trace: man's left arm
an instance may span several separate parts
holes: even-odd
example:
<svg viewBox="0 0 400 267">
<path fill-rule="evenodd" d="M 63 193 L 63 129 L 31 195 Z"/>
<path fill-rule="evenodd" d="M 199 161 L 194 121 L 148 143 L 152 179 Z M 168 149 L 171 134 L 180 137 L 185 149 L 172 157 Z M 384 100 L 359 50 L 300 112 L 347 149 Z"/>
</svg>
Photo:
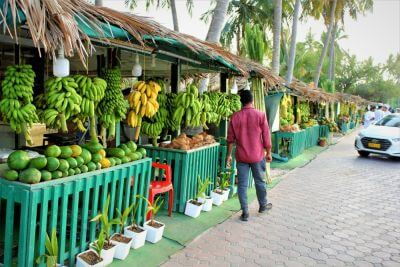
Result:
<svg viewBox="0 0 400 267">
<path fill-rule="evenodd" d="M 266 117 L 265 114 L 262 118 L 261 128 L 262 132 L 263 147 L 264 147 L 266 153 L 265 157 L 267 162 L 271 162 L 272 161 L 272 157 L 271 148 L 272 147 L 271 140 L 271 136 L 268 122 Z"/>
</svg>

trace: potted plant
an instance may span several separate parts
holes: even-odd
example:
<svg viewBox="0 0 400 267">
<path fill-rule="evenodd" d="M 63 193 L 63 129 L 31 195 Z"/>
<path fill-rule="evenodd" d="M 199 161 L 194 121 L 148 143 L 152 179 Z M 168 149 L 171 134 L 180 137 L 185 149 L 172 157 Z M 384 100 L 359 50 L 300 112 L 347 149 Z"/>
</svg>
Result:
<svg viewBox="0 0 400 267">
<path fill-rule="evenodd" d="M 105 238 L 104 246 L 102 250 L 100 255 L 103 259 L 105 265 L 111 264 L 113 260 L 115 252 L 116 246 L 116 245 L 111 242 L 111 229 L 112 225 L 118 224 L 119 221 L 117 219 L 109 220 L 108 215 L 109 204 L 110 200 L 110 196 L 108 195 L 106 202 L 103 208 L 103 211 L 93 218 L 91 221 L 100 221 L 101 223 L 101 228 L 104 233 L 104 240 Z"/>
<path fill-rule="evenodd" d="M 203 209 L 203 202 L 200 202 L 198 198 L 199 198 L 199 192 L 196 197 L 197 198 L 191 199 L 189 199 L 186 203 L 185 211 L 185 215 L 195 218 L 199 217 L 202 209 Z M 200 184 L 198 184 L 198 189 L 200 192 Z M 200 177 L 199 176 L 198 179 L 200 183 L 201 181 Z"/>
<path fill-rule="evenodd" d="M 46 238 L 45 243 L 46 253 L 40 256 L 36 259 L 36 264 L 41 264 L 43 260 L 45 262 L 47 267 L 61 267 L 61 264 L 58 264 L 58 241 L 56 231 L 57 230 L 53 229 L 51 234 L 51 238 L 49 237 L 47 233 L 46 234 Z"/>
<path fill-rule="evenodd" d="M 155 220 L 154 219 L 155 215 L 157 214 L 161 207 L 163 203 L 163 201 L 161 198 L 157 198 L 152 205 L 149 200 L 143 197 L 142 198 L 146 200 L 148 205 L 147 210 L 147 214 L 152 211 L 150 220 L 144 223 L 143 228 L 148 231 L 147 232 L 146 237 L 146 241 L 153 243 L 156 243 L 161 240 L 165 226 L 166 225 L 162 223 Z"/>
<path fill-rule="evenodd" d="M 90 245 L 90 249 L 81 253 L 77 255 L 77 258 L 76 267 L 101 267 L 106 266 L 103 259 L 100 255 L 101 255 L 104 247 L 104 232 L 101 230 L 98 237 L 97 241 L 93 243 Z"/>
<path fill-rule="evenodd" d="M 325 137 L 320 137 L 318 142 L 319 146 L 323 147 L 327 146 L 327 138 Z"/>
<path fill-rule="evenodd" d="M 117 220 L 118 220 L 118 224 L 120 227 L 120 231 L 119 233 L 115 233 L 111 238 L 111 242 L 116 245 L 114 257 L 115 258 L 122 260 L 126 258 L 128 256 L 132 241 L 132 237 L 125 236 L 123 233 L 124 233 L 124 228 L 128 217 L 132 210 L 134 206 L 134 204 L 132 204 L 132 205 L 128 207 L 121 213 L 117 207 L 116 211 L 118 215 Z"/>
<path fill-rule="evenodd" d="M 125 236 L 131 237 L 132 239 L 131 248 L 136 249 L 142 247 L 145 243 L 147 232 L 148 231 L 144 229 L 136 224 L 136 220 L 135 219 L 138 206 L 138 202 L 136 202 L 133 207 L 132 212 L 132 222 L 130 226 L 125 227 L 124 232 Z"/>
<path fill-rule="evenodd" d="M 229 197 L 230 187 L 229 189 L 230 181 L 230 172 L 222 172 L 220 176 L 220 182 L 219 186 L 222 191 L 223 191 L 224 195 L 224 202 L 226 199 L 227 201 Z"/>
<path fill-rule="evenodd" d="M 212 207 L 213 201 L 211 197 L 206 195 L 206 192 L 208 188 L 211 183 L 210 179 L 208 176 L 203 182 L 198 176 L 198 193 L 197 198 L 199 202 L 203 203 L 202 211 L 211 211 L 212 209 Z"/>
</svg>

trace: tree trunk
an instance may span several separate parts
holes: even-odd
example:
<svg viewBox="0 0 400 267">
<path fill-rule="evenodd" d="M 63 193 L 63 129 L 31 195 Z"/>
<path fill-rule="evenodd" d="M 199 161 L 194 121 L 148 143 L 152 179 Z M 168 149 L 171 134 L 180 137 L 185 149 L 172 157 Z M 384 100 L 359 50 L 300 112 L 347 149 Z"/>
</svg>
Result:
<svg viewBox="0 0 400 267">
<path fill-rule="evenodd" d="M 332 31 L 331 42 L 329 57 L 329 68 L 328 72 L 329 76 L 328 76 L 331 81 L 334 81 L 335 77 L 335 38 L 336 33 L 337 29 L 337 22 L 335 22 L 334 27 Z"/>
<path fill-rule="evenodd" d="M 103 0 L 95 0 L 95 6 L 103 6 Z"/>
<path fill-rule="evenodd" d="M 296 54 L 296 48 L 297 28 L 298 20 L 300 11 L 301 1 L 302 0 L 296 0 L 294 10 L 293 21 L 292 26 L 291 39 L 289 55 L 289 62 L 287 68 L 286 83 L 288 86 L 291 82 L 293 77 L 293 73 Z"/>
<path fill-rule="evenodd" d="M 170 0 L 171 7 L 171 11 L 173 20 L 173 24 L 174 30 L 179 32 L 178 17 L 177 13 L 176 4 L 175 0 Z"/>
<path fill-rule="evenodd" d="M 273 46 L 272 67 L 272 71 L 277 75 L 279 75 L 280 55 L 280 37 L 281 33 L 282 7 L 282 0 L 274 0 L 275 4 L 274 11 L 274 15 L 273 36 Z"/>
<path fill-rule="evenodd" d="M 222 30 L 225 24 L 225 18 L 230 0 L 218 0 L 215 8 L 213 14 L 210 26 L 205 40 L 213 43 L 217 43 L 219 42 Z"/>
<path fill-rule="evenodd" d="M 240 49 L 241 51 L 240 46 L 241 39 L 240 32 L 239 30 L 236 34 L 236 44 L 237 50 L 236 54 L 239 55 L 240 55 Z"/>
<path fill-rule="evenodd" d="M 320 77 L 324 60 L 328 49 L 329 43 L 331 36 L 334 23 L 335 19 L 335 13 L 337 2 L 337 0 L 333 0 L 333 3 L 330 14 L 330 21 L 327 34 L 326 33 L 326 37 L 324 41 L 323 47 L 317 67 L 314 79 L 314 84 L 315 88 L 318 88 L 318 84 Z"/>
</svg>

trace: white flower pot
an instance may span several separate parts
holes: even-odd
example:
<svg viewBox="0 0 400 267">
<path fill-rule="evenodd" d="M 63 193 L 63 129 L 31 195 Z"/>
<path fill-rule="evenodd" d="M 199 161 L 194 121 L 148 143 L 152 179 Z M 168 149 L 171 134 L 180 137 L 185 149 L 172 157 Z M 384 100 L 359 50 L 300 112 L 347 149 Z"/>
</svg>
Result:
<svg viewBox="0 0 400 267">
<path fill-rule="evenodd" d="M 211 197 L 207 196 L 204 200 L 204 198 L 198 198 L 198 201 L 202 203 L 203 203 L 202 211 L 206 211 L 207 212 L 212 210 L 213 199 Z"/>
<path fill-rule="evenodd" d="M 162 224 L 162 226 L 158 228 L 156 228 L 152 226 L 149 225 L 150 221 L 147 221 L 143 226 L 144 229 L 147 230 L 146 238 L 146 242 L 147 241 L 151 243 L 156 243 L 162 239 L 162 237 L 165 226 L 163 223 L 157 221 L 153 221 L 160 224 Z"/>
<path fill-rule="evenodd" d="M 104 259 L 100 262 L 94 265 L 91 265 L 85 261 L 79 256 L 86 253 L 89 251 L 93 251 L 94 250 L 90 249 L 88 250 L 87 250 L 78 254 L 76 258 L 76 267 L 102 267 L 106 266 L 104 262 Z"/>
<path fill-rule="evenodd" d="M 224 199 L 224 194 L 222 193 L 220 194 L 213 191 L 211 193 L 212 203 L 217 206 L 219 206 L 223 203 Z"/>
<path fill-rule="evenodd" d="M 184 214 L 191 217 L 196 218 L 199 216 L 202 210 L 203 204 L 199 205 L 199 206 L 192 203 L 191 204 L 192 199 L 186 202 L 186 205 Z"/>
<path fill-rule="evenodd" d="M 103 249 L 100 254 L 104 261 L 104 266 L 106 266 L 112 263 L 113 261 L 114 256 L 116 247 L 115 245 L 111 248 L 107 249 Z"/>
<path fill-rule="evenodd" d="M 147 230 L 146 230 L 141 227 L 138 227 L 143 230 L 143 231 L 139 233 L 129 230 L 128 229 L 132 226 L 126 226 L 124 230 L 124 235 L 132 238 L 131 248 L 136 249 L 137 249 L 143 246 L 145 243 L 147 232 Z"/>
<path fill-rule="evenodd" d="M 131 240 L 127 243 L 126 243 L 118 241 L 112 239 L 116 234 L 115 234 L 111 237 L 111 242 L 116 245 L 115 250 L 114 258 L 122 260 L 126 258 L 128 256 L 130 249 L 132 241 L 132 238 L 127 236 L 123 236 L 128 238 Z"/>
<path fill-rule="evenodd" d="M 228 200 L 229 196 L 230 188 L 227 188 L 223 190 L 224 194 L 224 201 Z"/>
</svg>

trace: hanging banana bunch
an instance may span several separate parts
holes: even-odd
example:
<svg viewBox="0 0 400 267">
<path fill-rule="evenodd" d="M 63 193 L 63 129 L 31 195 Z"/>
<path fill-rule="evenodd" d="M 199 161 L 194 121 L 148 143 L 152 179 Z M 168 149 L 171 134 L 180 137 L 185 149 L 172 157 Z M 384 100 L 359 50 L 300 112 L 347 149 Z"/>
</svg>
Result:
<svg viewBox="0 0 400 267">
<path fill-rule="evenodd" d="M 4 121 L 9 122 L 12 130 L 19 134 L 22 132 L 27 142 L 31 145 L 32 141 L 28 129 L 33 123 L 38 122 L 38 117 L 36 111 L 36 107 L 31 103 L 33 100 L 33 90 L 35 75 L 31 65 L 16 65 L 12 66 L 8 66 L 5 72 L 5 78 L 2 83 L 2 90 L 3 98 L 0 102 L 0 108 Z"/>
</svg>

